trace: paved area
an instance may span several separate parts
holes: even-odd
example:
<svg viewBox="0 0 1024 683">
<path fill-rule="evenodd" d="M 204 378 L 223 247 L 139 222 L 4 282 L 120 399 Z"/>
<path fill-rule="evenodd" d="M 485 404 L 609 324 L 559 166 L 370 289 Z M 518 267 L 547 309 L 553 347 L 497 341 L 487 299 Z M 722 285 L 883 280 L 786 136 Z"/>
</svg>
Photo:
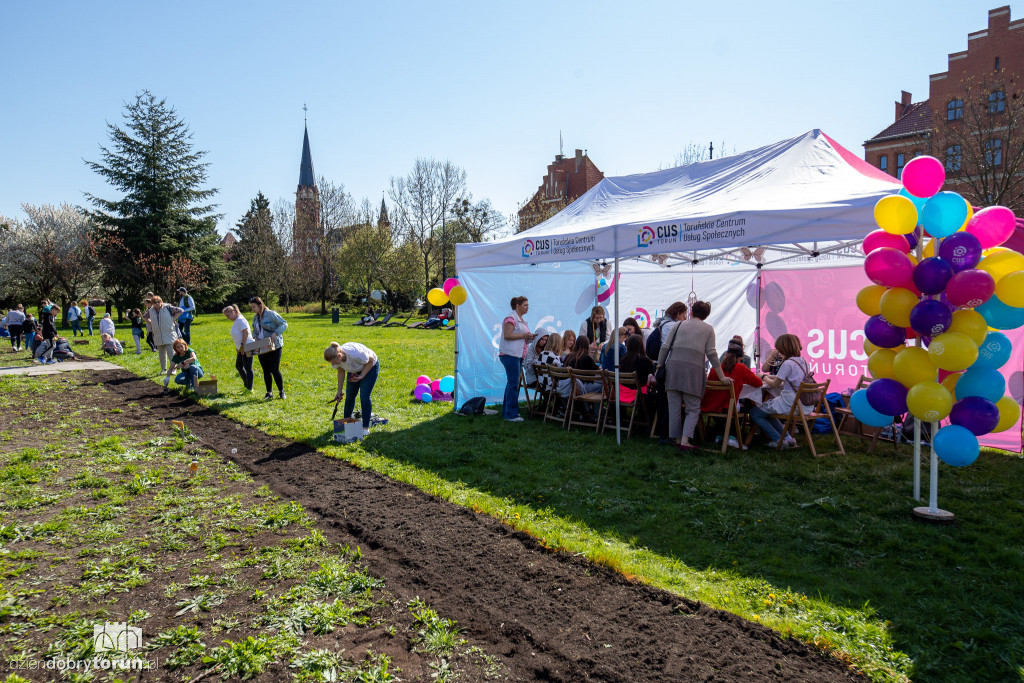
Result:
<svg viewBox="0 0 1024 683">
<path fill-rule="evenodd" d="M 33 376 L 58 374 L 66 372 L 85 370 L 99 371 L 122 369 L 117 365 L 103 360 L 94 360 L 90 361 L 69 361 L 43 365 L 36 363 L 25 366 L 0 367 L 0 375 L 19 374 Z"/>
</svg>

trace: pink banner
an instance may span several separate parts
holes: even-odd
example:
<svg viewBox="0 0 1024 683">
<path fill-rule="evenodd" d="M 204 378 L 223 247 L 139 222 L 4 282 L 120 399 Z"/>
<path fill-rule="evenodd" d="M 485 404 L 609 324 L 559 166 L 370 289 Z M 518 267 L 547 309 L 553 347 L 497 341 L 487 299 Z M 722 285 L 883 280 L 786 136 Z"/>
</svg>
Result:
<svg viewBox="0 0 1024 683">
<path fill-rule="evenodd" d="M 860 375 L 868 375 L 866 355 L 863 350 L 865 316 L 856 307 L 856 293 L 871 283 L 860 266 L 839 268 L 780 271 L 763 271 L 760 316 L 762 358 L 766 356 L 776 338 L 784 333 L 796 334 L 804 345 L 802 354 L 808 361 L 817 381 L 831 380 L 829 391 L 839 392 L 857 385 Z M 1005 332 L 1014 345 L 1010 361 L 1001 369 L 1007 382 L 1007 391 L 1020 405 L 1024 398 L 1024 329 Z M 1004 432 L 985 435 L 979 439 L 982 445 L 1018 452 L 1022 451 L 1022 426 L 1020 418 L 1016 426 Z M 753 306 L 753 296 L 747 296 Z"/>
</svg>

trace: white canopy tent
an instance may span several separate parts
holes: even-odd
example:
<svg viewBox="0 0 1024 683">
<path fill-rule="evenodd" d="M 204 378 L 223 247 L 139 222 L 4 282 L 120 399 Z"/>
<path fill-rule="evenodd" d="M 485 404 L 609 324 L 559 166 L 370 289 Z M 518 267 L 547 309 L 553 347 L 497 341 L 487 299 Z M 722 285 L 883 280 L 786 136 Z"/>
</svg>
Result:
<svg viewBox="0 0 1024 683">
<path fill-rule="evenodd" d="M 505 380 L 496 356 L 500 322 L 509 312 L 509 300 L 516 295 L 528 295 L 532 307 L 527 317 L 532 329 L 575 330 L 597 301 L 611 306 L 610 318 L 621 323 L 620 290 L 627 289 L 631 315 L 639 309 L 650 318 L 674 300 L 685 300 L 691 291 L 714 303 L 710 322 L 719 329 L 744 330 L 744 337 L 757 339 L 759 300 L 744 308 L 736 303 L 759 295 L 761 269 L 827 268 L 861 265 L 860 241 L 874 228 L 873 207 L 878 200 L 899 190 L 899 182 L 853 155 L 818 129 L 806 134 L 734 156 L 646 174 L 606 178 L 553 218 L 525 232 L 492 242 L 456 246 L 456 264 L 460 280 L 470 293 L 467 303 L 459 307 L 457 354 L 457 405 L 474 395 L 500 401 Z M 602 274 L 611 285 L 604 301 L 594 285 Z"/>
</svg>

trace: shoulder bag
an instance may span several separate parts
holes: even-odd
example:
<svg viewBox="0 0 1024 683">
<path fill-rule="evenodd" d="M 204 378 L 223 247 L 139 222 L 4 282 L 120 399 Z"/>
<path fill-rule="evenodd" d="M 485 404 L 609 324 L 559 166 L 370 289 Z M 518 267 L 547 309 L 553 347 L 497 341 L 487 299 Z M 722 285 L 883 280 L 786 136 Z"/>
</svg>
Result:
<svg viewBox="0 0 1024 683">
<path fill-rule="evenodd" d="M 669 350 L 666 355 L 665 363 L 658 366 L 655 373 L 655 379 L 659 386 L 664 386 L 666 381 L 666 367 L 672 351 L 672 345 L 675 336 L 678 330 L 679 323 L 677 322 L 667 342 Z"/>
</svg>

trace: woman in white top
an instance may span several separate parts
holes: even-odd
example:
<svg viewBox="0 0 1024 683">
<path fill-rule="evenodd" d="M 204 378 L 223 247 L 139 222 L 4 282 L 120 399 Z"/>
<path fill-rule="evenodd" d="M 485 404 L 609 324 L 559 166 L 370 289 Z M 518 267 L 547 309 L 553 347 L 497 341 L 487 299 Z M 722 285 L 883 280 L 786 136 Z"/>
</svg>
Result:
<svg viewBox="0 0 1024 683">
<path fill-rule="evenodd" d="M 247 392 L 253 392 L 253 381 L 254 377 L 252 368 L 253 358 L 244 353 L 244 344 L 251 339 L 251 328 L 248 321 L 241 315 L 237 305 L 229 305 L 223 309 L 223 313 L 232 323 L 231 334 L 236 350 L 236 361 L 235 366 L 242 380 Z"/>
<path fill-rule="evenodd" d="M 378 358 L 374 352 L 363 344 L 352 342 L 341 344 L 334 342 L 324 351 L 324 357 L 338 373 L 338 388 L 335 400 L 339 401 L 345 397 L 344 417 L 349 418 L 352 414 L 357 392 L 360 398 L 361 416 L 364 436 L 368 436 L 372 412 L 371 394 L 378 376 L 380 367 Z M 343 388 L 347 388 L 348 395 L 346 398 Z"/>
<path fill-rule="evenodd" d="M 507 381 L 503 399 L 503 416 L 505 420 L 513 422 L 522 422 L 523 418 L 518 415 L 519 386 L 523 360 L 526 355 L 528 346 L 538 335 L 531 333 L 523 317 L 528 311 L 529 306 L 528 299 L 522 295 L 511 299 L 512 314 L 502 320 L 502 332 L 499 342 L 499 360 L 505 369 Z"/>
<path fill-rule="evenodd" d="M 762 376 L 765 385 L 780 391 L 779 395 L 752 409 L 750 413 L 751 418 L 770 440 L 769 447 L 777 448 L 783 427 L 778 419 L 770 416 L 777 414 L 788 414 L 792 408 L 799 387 L 808 372 L 807 362 L 799 356 L 803 346 L 797 336 L 790 334 L 782 334 L 775 340 L 775 350 L 784 358 L 775 377 L 767 375 Z M 792 447 L 796 445 L 795 438 L 786 434 L 783 440 L 783 447 Z M 809 411 L 810 407 L 800 406 L 802 410 Z"/>
<path fill-rule="evenodd" d="M 101 336 L 105 334 L 109 335 L 111 338 L 115 338 L 115 326 L 110 313 L 105 313 L 102 319 L 101 319 L 99 327 Z"/>
</svg>

